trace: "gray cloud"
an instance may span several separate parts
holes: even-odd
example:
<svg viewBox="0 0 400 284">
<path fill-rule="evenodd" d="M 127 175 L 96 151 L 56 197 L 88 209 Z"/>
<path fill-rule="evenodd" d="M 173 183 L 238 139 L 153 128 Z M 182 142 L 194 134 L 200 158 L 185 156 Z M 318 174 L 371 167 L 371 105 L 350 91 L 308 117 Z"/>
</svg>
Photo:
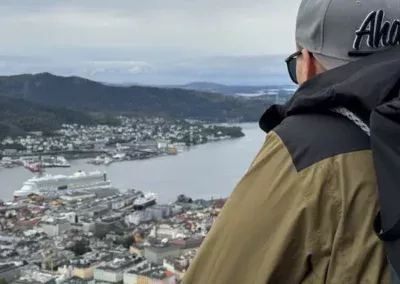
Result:
<svg viewBox="0 0 400 284">
<path fill-rule="evenodd" d="M 196 58 L 213 58 L 217 56 L 256 56 L 272 54 L 288 54 L 294 50 L 294 26 L 299 0 L 280 1 L 276 0 L 151 0 L 144 1 L 128 0 L 103 1 L 99 0 L 72 1 L 50 0 L 20 1 L 0 0 L 0 16 L 2 55 L 15 60 L 0 60 L 0 71 L 13 64 L 12 70 L 40 71 L 45 68 L 70 71 L 86 70 L 88 74 L 111 73 L 130 78 L 139 74 L 157 77 L 160 72 L 171 73 L 186 69 L 176 64 L 189 64 L 194 72 L 205 72 L 203 69 L 211 68 L 211 60 L 199 60 L 205 64 L 210 64 L 201 70 L 191 63 Z M 275 65 L 261 66 L 264 73 Z M 26 60 L 14 59 L 23 56 Z"/>
</svg>

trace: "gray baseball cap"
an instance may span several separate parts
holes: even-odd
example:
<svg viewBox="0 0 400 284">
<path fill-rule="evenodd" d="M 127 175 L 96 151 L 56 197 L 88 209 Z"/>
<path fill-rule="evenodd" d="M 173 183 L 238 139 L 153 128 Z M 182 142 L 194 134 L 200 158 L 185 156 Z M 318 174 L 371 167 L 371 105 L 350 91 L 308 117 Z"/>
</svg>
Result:
<svg viewBox="0 0 400 284">
<path fill-rule="evenodd" d="M 364 57 L 365 56 L 400 44 L 400 0 L 302 0 L 298 12 L 296 26 L 296 41 L 298 45 L 312 52 L 318 61 L 327 69 L 332 69 Z"/>
</svg>

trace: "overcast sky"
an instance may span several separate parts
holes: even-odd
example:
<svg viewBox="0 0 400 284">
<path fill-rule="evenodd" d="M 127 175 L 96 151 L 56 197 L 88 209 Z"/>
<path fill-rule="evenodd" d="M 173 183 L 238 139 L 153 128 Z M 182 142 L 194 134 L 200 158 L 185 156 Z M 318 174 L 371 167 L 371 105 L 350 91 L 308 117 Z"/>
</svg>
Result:
<svg viewBox="0 0 400 284">
<path fill-rule="evenodd" d="M 188 68 L 197 74 L 205 71 L 193 70 L 203 63 L 202 69 L 227 67 L 227 63 L 220 60 L 220 66 L 214 66 L 209 58 L 224 57 L 226 62 L 239 56 L 264 58 L 264 56 L 275 55 L 282 58 L 294 50 L 294 29 L 296 13 L 300 0 L 130 0 L 82 0 L 78 1 L 42 0 L 0 0 L 1 51 L 0 58 L 0 73 L 9 73 L 50 71 L 64 75 L 72 73 L 103 80 L 111 77 L 110 81 L 134 81 L 144 75 L 148 77 L 175 72 L 178 65 L 181 70 Z M 258 68 L 271 69 L 267 62 Z M 168 69 L 174 67 L 174 71 Z"/>
</svg>

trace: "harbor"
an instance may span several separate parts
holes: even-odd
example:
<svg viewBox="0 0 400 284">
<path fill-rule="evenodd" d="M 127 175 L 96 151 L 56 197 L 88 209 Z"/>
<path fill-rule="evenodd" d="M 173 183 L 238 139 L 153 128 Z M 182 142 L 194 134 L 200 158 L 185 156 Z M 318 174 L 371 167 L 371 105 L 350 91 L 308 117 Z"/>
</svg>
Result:
<svg viewBox="0 0 400 284">
<path fill-rule="evenodd" d="M 158 193 L 160 202 L 167 203 L 172 201 L 175 196 L 185 193 L 195 198 L 209 198 L 213 196 L 228 196 L 238 181 L 244 174 L 257 152 L 261 147 L 265 137 L 264 133 L 260 131 L 257 124 L 240 124 L 246 136 L 239 139 L 230 139 L 212 143 L 208 143 L 191 147 L 187 150 L 176 155 L 168 155 L 149 159 L 117 162 L 107 166 L 103 165 L 94 165 L 87 162 L 92 159 L 79 159 L 69 160 L 70 168 L 46 168 L 44 173 L 69 175 L 80 170 L 88 172 L 98 170 L 106 173 L 116 187 L 122 190 L 133 188 L 140 188 Z M 0 193 L 0 199 L 12 200 L 14 191 L 21 188 L 22 183 L 32 177 L 32 173 L 21 166 L 13 168 L 0 168 L 0 177 L 2 181 Z M 232 159 L 236 161 L 232 164 L 227 163 Z"/>
<path fill-rule="evenodd" d="M 18 284 L 33 283 L 52 283 L 41 281 L 56 281 L 60 283 L 107 283 L 111 278 L 129 281 L 140 278 L 159 283 L 179 283 L 228 196 L 244 173 L 264 141 L 264 135 L 255 124 L 242 124 L 246 136 L 239 139 L 229 139 L 190 147 L 176 155 L 164 155 L 153 159 L 123 160 L 106 165 L 102 163 L 97 165 L 90 163 L 94 158 L 87 159 L 67 160 L 71 167 L 43 168 L 41 173 L 22 167 L 0 169 L 2 182 L 0 213 L 0 243 L 2 250 L 1 256 L 6 266 L 0 276 Z M 15 192 L 28 190 L 14 201 Z M 235 164 L 228 164 L 234 158 Z"/>
<path fill-rule="evenodd" d="M 47 173 L 41 159 L 34 170 L 26 166 L 25 170 L 31 174 L 30 178 L 21 183 L 21 187 L 13 192 L 13 200 L 0 201 L 0 279 L 12 284 L 45 283 L 113 283 L 115 278 L 130 284 L 134 279 L 145 279 L 150 283 L 154 282 L 167 284 L 180 283 L 203 241 L 227 199 L 226 198 L 196 199 L 180 194 L 172 202 L 160 203 L 156 193 L 135 188 L 126 189 L 122 191 L 108 178 L 107 173 L 98 170 L 90 171 L 78 171 L 71 174 Z"/>
</svg>

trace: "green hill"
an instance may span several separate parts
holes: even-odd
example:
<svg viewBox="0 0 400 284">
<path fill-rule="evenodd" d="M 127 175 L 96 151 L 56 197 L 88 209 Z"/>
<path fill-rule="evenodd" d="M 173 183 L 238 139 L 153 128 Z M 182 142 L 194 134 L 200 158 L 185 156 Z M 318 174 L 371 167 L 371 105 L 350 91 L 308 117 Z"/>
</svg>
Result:
<svg viewBox="0 0 400 284">
<path fill-rule="evenodd" d="M 62 124 L 71 124 L 94 125 L 104 122 L 104 117 L 98 117 L 85 113 L 64 108 L 48 107 L 43 106 L 20 99 L 15 99 L 0 95 L 0 139 L 2 139 L 6 136 L 14 136 L 26 134 L 26 132 L 37 131 L 51 132 L 60 128 Z M 114 123 L 116 121 L 110 121 Z"/>
<path fill-rule="evenodd" d="M 65 77 L 57 76 L 47 73 L 32 75 L 0 76 L 0 93 L 13 98 L 22 99 L 46 106 L 55 107 L 63 107 L 81 111 L 98 112 L 113 114 L 171 117 L 176 118 L 189 118 L 213 121 L 225 121 L 229 120 L 246 121 L 255 121 L 260 117 L 266 106 L 257 101 L 220 94 L 174 88 L 164 88 L 137 86 L 112 86 L 78 77 Z"/>
</svg>

